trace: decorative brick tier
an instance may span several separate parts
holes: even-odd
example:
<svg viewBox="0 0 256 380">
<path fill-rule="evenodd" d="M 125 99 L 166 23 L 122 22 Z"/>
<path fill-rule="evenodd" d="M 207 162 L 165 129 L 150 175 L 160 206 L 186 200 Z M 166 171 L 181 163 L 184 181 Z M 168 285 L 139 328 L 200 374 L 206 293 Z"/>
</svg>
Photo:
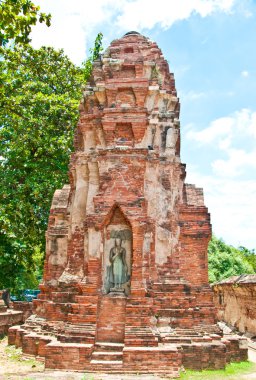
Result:
<svg viewBox="0 0 256 380">
<path fill-rule="evenodd" d="M 85 88 L 80 107 L 80 118 L 75 135 L 75 150 L 70 159 L 70 184 L 55 192 L 50 212 L 43 283 L 39 297 L 33 303 L 33 314 L 23 326 L 11 328 L 9 332 L 9 343 L 23 348 L 24 353 L 44 357 L 46 368 L 112 372 L 145 372 L 166 373 L 177 377 L 182 364 L 187 368 L 222 368 L 231 360 L 244 360 L 247 356 L 247 349 L 238 337 L 223 337 L 217 326 L 211 288 L 208 283 L 207 248 L 211 233 L 210 217 L 204 203 L 202 190 L 185 183 L 185 166 L 180 161 L 180 143 L 179 106 L 173 74 L 169 72 L 168 65 L 156 43 L 135 32 L 130 32 L 120 39 L 113 41 L 102 57 L 95 61 L 90 85 Z"/>
</svg>

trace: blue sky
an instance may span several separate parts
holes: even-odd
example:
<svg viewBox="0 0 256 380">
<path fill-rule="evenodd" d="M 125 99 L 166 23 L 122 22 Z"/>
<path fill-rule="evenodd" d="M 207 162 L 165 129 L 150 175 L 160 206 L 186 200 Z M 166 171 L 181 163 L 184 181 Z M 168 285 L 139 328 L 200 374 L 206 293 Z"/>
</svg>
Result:
<svg viewBox="0 0 256 380">
<path fill-rule="evenodd" d="M 91 1 L 78 0 L 35 0 L 41 7 L 41 11 L 52 13 L 52 25 L 49 29 L 43 25 L 35 26 L 32 34 L 34 46 L 48 45 L 63 49 L 73 62 L 78 64 L 84 59 L 98 32 L 103 32 L 105 49 L 112 40 L 120 37 L 129 30 L 136 30 L 156 41 L 163 52 L 175 77 L 178 94 L 181 104 L 181 159 L 187 166 L 187 182 L 204 188 L 206 206 L 209 208 L 214 232 L 218 237 L 222 237 L 226 242 L 235 246 L 243 245 L 251 249 L 256 248 L 256 16 L 256 2 L 252 0 L 98 0 Z"/>
</svg>

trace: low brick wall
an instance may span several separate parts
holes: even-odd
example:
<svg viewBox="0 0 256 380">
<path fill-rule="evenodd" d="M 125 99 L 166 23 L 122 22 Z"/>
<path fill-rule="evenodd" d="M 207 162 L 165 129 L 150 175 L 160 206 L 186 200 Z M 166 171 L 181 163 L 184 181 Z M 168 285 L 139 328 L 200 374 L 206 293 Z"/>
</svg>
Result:
<svg viewBox="0 0 256 380">
<path fill-rule="evenodd" d="M 23 324 L 28 317 L 32 314 L 32 302 L 26 302 L 16 301 L 11 304 L 11 308 L 7 309 L 7 307 L 2 307 L 0 311 L 0 336 L 3 335 L 7 334 L 10 327 L 15 325 L 19 325 Z"/>
<path fill-rule="evenodd" d="M 23 322 L 30 316 L 31 316 L 33 312 L 32 313 L 32 309 L 33 303 L 32 302 L 18 301 L 14 301 L 12 305 L 14 311 L 19 311 L 23 312 Z"/>
<path fill-rule="evenodd" d="M 256 335 L 256 275 L 243 275 L 241 276 L 233 276 L 227 279 L 213 285 L 212 288 L 214 292 L 214 300 L 217 311 L 217 317 L 219 321 L 223 321 L 230 325 L 234 326 L 238 330 L 243 333 L 248 333 L 251 335 Z"/>
<path fill-rule="evenodd" d="M 14 311 L 9 309 L 6 312 L 0 313 L 0 336 L 7 334 L 10 327 L 14 325 L 19 325 L 23 323 L 23 313 L 19 311 Z"/>
</svg>

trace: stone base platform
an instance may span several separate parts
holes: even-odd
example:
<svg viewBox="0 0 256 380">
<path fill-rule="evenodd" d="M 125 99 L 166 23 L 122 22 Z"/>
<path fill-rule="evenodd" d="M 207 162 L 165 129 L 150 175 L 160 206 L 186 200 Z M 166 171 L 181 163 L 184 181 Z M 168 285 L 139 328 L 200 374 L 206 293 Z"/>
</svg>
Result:
<svg viewBox="0 0 256 380">
<path fill-rule="evenodd" d="M 164 333 L 164 340 L 156 336 L 156 346 L 146 346 L 132 345 L 128 346 L 123 343 L 113 342 L 100 342 L 96 340 L 92 343 L 81 342 L 72 337 L 73 342 L 61 342 L 49 331 L 50 327 L 45 325 L 43 329 L 34 328 L 33 324 L 28 322 L 23 326 L 14 326 L 9 329 L 8 343 L 22 348 L 25 355 L 32 355 L 45 361 L 45 369 L 68 370 L 114 373 L 148 373 L 167 374 L 173 378 L 178 377 L 182 368 L 198 370 L 207 369 L 223 369 L 230 362 L 247 360 L 247 340 L 236 335 L 204 334 L 195 330 L 178 330 L 168 334 Z"/>
</svg>

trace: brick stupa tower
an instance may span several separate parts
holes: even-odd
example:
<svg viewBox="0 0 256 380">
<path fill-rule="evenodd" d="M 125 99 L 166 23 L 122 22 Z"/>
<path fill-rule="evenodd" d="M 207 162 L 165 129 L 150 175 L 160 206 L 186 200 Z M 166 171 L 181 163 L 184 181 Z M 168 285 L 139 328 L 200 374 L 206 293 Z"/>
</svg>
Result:
<svg viewBox="0 0 256 380">
<path fill-rule="evenodd" d="M 211 235 L 210 217 L 204 203 L 202 190 L 185 183 L 185 166 L 180 161 L 180 147 L 179 100 L 176 93 L 174 78 L 161 51 L 155 43 L 136 32 L 129 32 L 118 40 L 114 40 L 101 58 L 95 61 L 90 85 L 86 87 L 80 107 L 80 118 L 75 135 L 75 149 L 70 162 L 70 184 L 55 192 L 49 218 L 44 276 L 39 299 L 33 302 L 34 315 L 23 326 L 9 329 L 9 342 L 23 347 L 23 352 L 44 357 L 46 368 L 132 372 L 162 372 L 176 375 L 183 364 L 187 368 L 223 368 L 227 361 L 245 359 L 247 352 L 236 337 L 223 338 L 216 324 L 212 293 L 208 283 L 207 248 Z"/>
</svg>

